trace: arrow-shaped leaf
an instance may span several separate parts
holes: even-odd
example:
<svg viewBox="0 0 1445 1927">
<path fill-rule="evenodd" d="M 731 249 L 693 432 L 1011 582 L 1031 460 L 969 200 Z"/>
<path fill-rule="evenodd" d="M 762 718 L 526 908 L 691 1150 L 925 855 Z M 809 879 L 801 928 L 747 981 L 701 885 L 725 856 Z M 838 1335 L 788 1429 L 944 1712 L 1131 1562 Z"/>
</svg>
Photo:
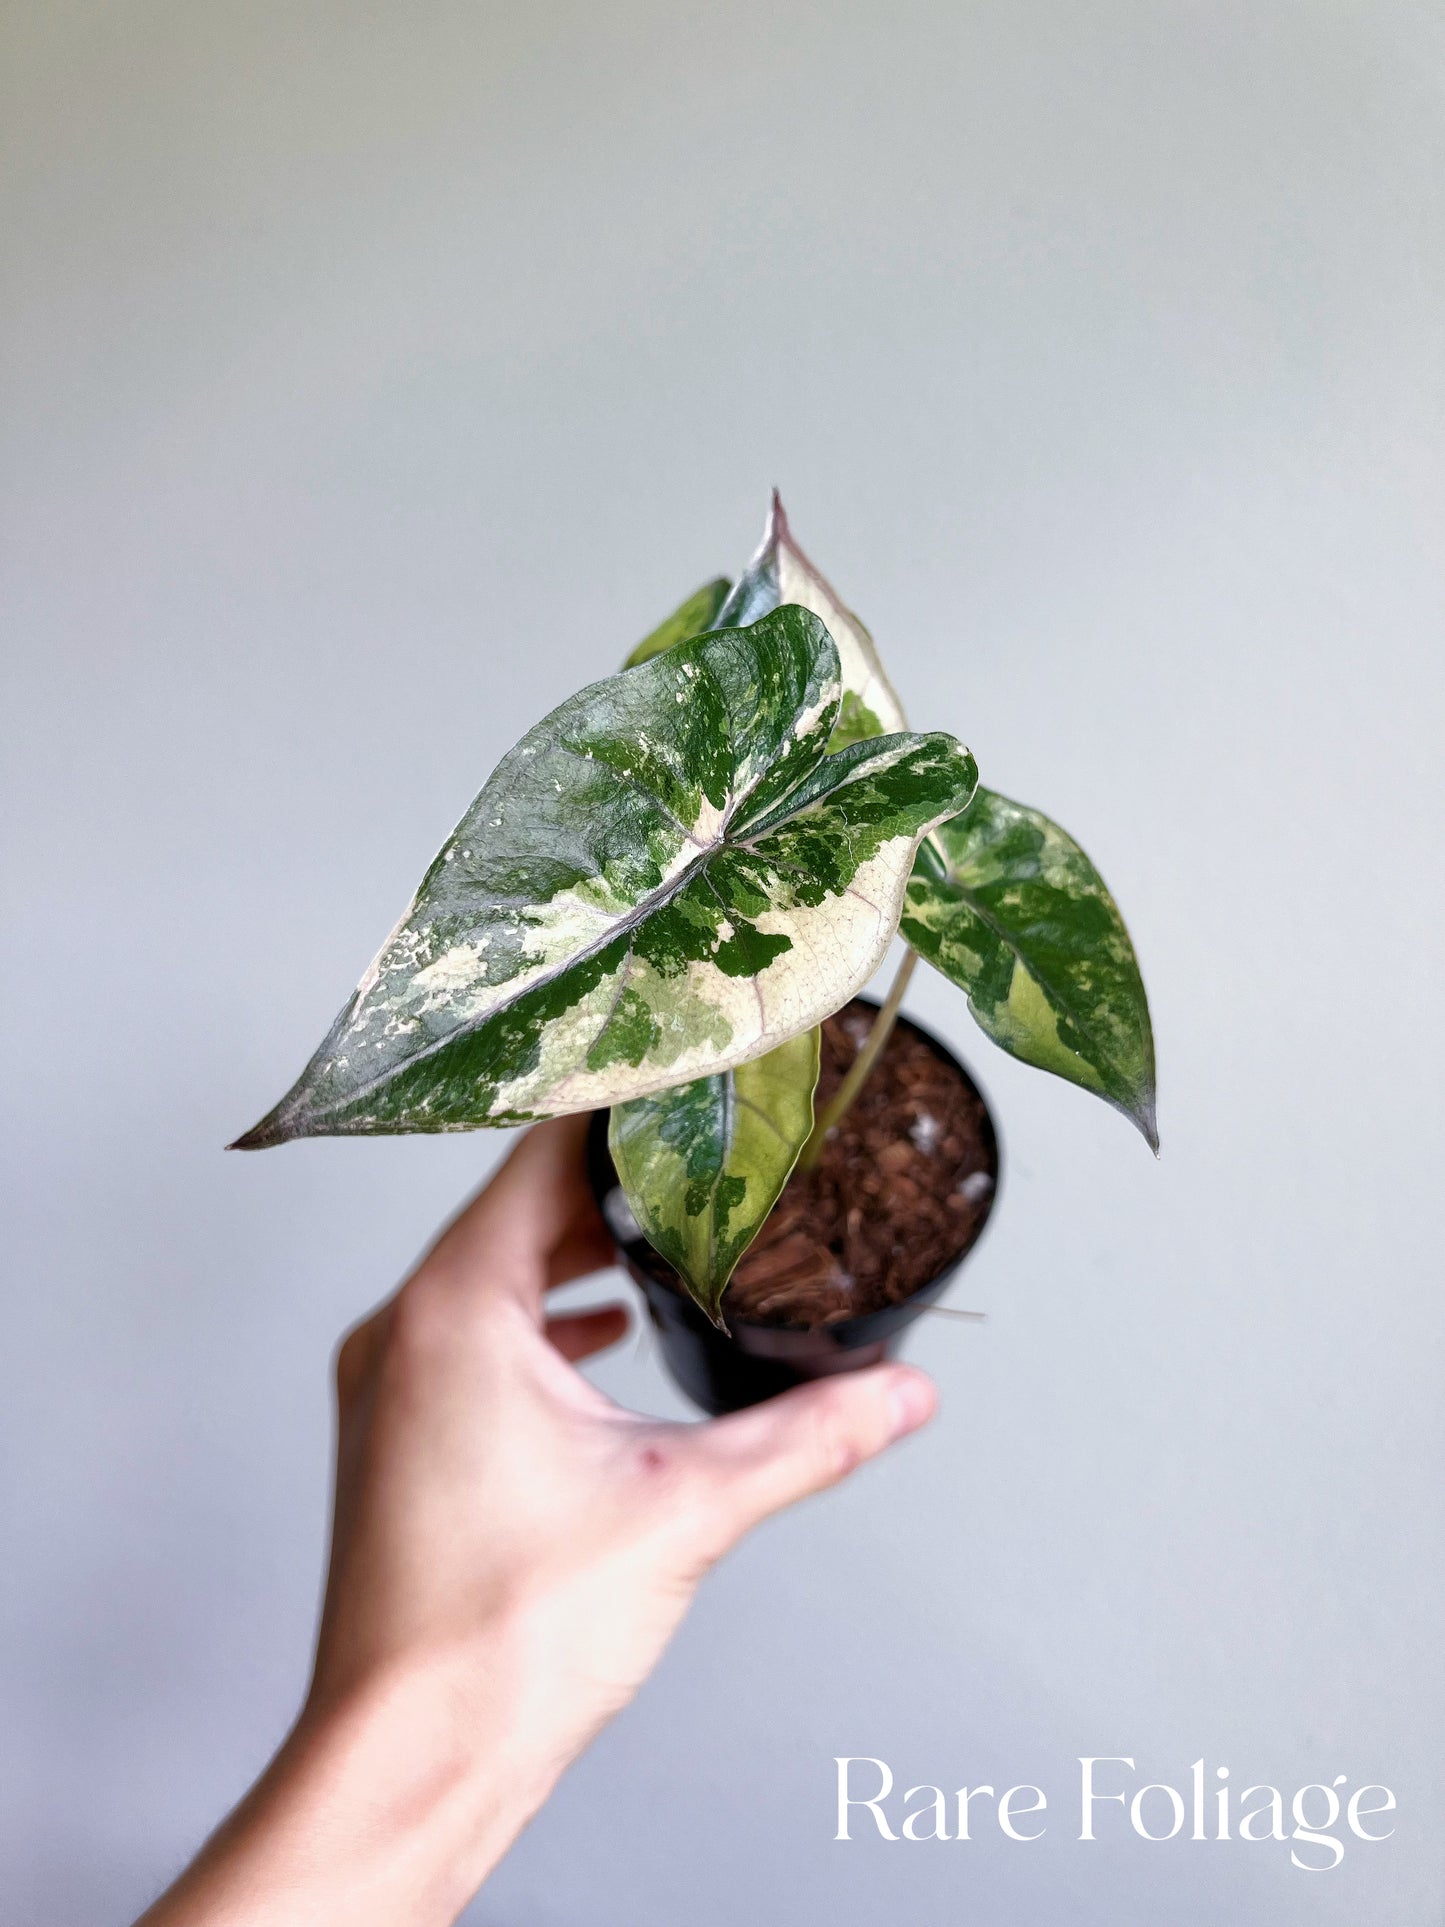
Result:
<svg viewBox="0 0 1445 1927">
<path fill-rule="evenodd" d="M 737 1262 L 763 1224 L 786 1183 L 813 1123 L 813 1094 L 819 1071 L 819 1031 L 815 1026 L 757 1059 L 725 1072 L 612 1108 L 608 1141 L 619 1176 L 641 1228 L 653 1247 L 675 1267 L 700 1305 L 721 1326 L 720 1301 Z"/>
<path fill-rule="evenodd" d="M 1087 855 L 1067 833 L 1041 813 L 980 787 L 967 813 L 940 826 L 921 848 L 906 894 L 900 932 L 921 955 L 967 992 L 972 1012 L 986 1033 L 1011 1054 L 1101 1095 L 1131 1118 L 1157 1152 L 1154 1049 L 1147 999 L 1132 944 L 1113 898 Z"/>
<path fill-rule="evenodd" d="M 964 808 L 977 782 L 972 757 L 949 736 L 896 734 L 824 755 L 841 700 L 838 653 L 819 619 L 787 606 L 748 628 L 708 634 L 584 690 L 547 716 L 503 760 L 427 873 L 417 896 L 296 1085 L 240 1145 L 254 1149 L 304 1135 L 458 1130 L 601 1107 L 747 1061 L 819 1021 L 865 982 L 890 944 L 917 843 L 927 828 Z"/>
<path fill-rule="evenodd" d="M 623 667 L 634 667 L 704 632 L 719 626 L 719 618 L 732 586 L 726 578 L 717 578 L 692 594 L 667 618 L 635 647 Z"/>
<path fill-rule="evenodd" d="M 887 679 L 870 634 L 794 541 L 779 495 L 775 490 L 762 541 L 743 575 L 734 586 L 717 619 L 720 624 L 749 623 L 781 605 L 794 604 L 810 610 L 821 619 L 838 647 L 845 694 L 836 733 L 830 747 L 836 749 L 870 736 L 907 729 L 904 712 Z"/>
</svg>

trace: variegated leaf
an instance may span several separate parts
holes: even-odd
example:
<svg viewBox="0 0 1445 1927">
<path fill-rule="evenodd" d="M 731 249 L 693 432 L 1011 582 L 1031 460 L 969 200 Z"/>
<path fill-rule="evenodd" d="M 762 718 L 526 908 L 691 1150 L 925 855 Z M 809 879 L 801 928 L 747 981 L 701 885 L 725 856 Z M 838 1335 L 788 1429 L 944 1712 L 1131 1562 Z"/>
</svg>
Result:
<svg viewBox="0 0 1445 1927">
<path fill-rule="evenodd" d="M 800 608 L 784 607 L 748 628 L 710 633 L 584 690 L 547 716 L 503 760 L 429 870 L 417 896 L 292 1091 L 240 1144 L 251 1149 L 306 1135 L 458 1130 L 601 1107 L 744 1062 L 816 1023 L 865 983 L 890 944 L 917 844 L 925 830 L 964 807 L 977 782 L 972 757 L 948 735 L 892 735 L 825 756 L 840 702 L 839 655 L 820 620 Z"/>
<path fill-rule="evenodd" d="M 988 1035 L 1019 1060 L 1051 1071 L 1103 1097 L 1131 1118 L 1157 1153 L 1154 1047 L 1146 994 L 1131 941 L 1115 902 L 1089 858 L 1071 837 L 1042 813 L 980 788 L 966 813 L 938 827 L 922 846 L 906 894 L 900 932 L 921 955 L 967 992 L 972 1012 Z"/>
<path fill-rule="evenodd" d="M 810 610 L 822 620 L 838 647 L 845 693 L 832 748 L 836 749 L 865 738 L 908 728 L 903 709 L 886 676 L 869 632 L 844 604 L 794 541 L 780 498 L 775 490 L 762 541 L 743 575 L 734 586 L 718 616 L 719 625 L 749 623 L 777 607 L 791 603 Z"/>
<path fill-rule="evenodd" d="M 696 591 L 634 648 L 623 667 L 634 667 L 675 646 L 719 625 L 719 617 L 732 587 L 727 578 L 717 578 Z"/>
<path fill-rule="evenodd" d="M 722 602 L 710 621 L 749 620 L 787 602 L 810 609 L 824 621 L 839 647 L 844 686 L 838 721 L 829 740 L 831 751 L 905 725 L 902 709 L 887 682 L 869 634 L 796 545 L 776 490 L 761 546 L 729 602 Z M 680 1120 L 708 1117 L 727 1104 L 729 1080 L 748 1074 L 766 1075 L 775 1111 L 796 1117 L 811 1109 L 820 1032 L 808 1032 L 810 1053 L 806 1061 L 791 1041 L 751 1067 L 633 1101 L 628 1107 L 629 1129 L 638 1142 L 654 1141 L 663 1127 L 675 1132 Z M 663 1249 L 649 1227 L 685 1223 L 696 1233 L 702 1229 L 688 1214 L 688 1200 L 696 1198 L 684 1159 L 651 1159 L 629 1165 L 638 1180 L 635 1186 L 624 1169 L 620 1174 L 635 1215 L 656 1247 Z M 679 1241 L 673 1236 L 668 1253 L 706 1310 L 713 1310 L 741 1250 L 723 1250 L 727 1268 L 719 1275 L 692 1252 L 692 1271 L 674 1255 Z M 749 1173 L 745 1161 L 754 1148 L 765 1154 L 772 1148 L 756 1136 L 736 1145 L 728 1172 L 733 1182 L 749 1184 L 752 1197 L 760 1196 L 772 1169 L 765 1155 L 757 1174 Z M 674 641 L 683 640 L 682 625 L 700 613 L 701 596 L 694 598 L 640 647 L 649 651 L 672 628 Z M 768 1205 L 750 1223 L 748 1242 L 764 1221 Z"/>
<path fill-rule="evenodd" d="M 813 1095 L 819 1072 L 820 1032 L 813 1027 L 750 1063 L 612 1108 L 608 1143 L 622 1184 L 641 1229 L 654 1248 L 675 1267 L 702 1308 L 721 1326 L 720 1303 L 732 1272 L 779 1197 L 813 1125 Z"/>
</svg>

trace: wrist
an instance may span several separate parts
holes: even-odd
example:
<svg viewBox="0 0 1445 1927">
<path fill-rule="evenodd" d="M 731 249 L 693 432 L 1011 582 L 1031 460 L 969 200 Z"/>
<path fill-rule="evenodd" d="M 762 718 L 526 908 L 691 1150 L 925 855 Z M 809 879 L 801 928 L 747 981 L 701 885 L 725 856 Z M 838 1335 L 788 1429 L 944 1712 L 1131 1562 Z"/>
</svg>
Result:
<svg viewBox="0 0 1445 1927">
<path fill-rule="evenodd" d="M 184 1880 L 146 1919 L 146 1927 L 290 1927 L 297 1919 L 322 1927 L 449 1927 L 550 1790 L 555 1774 L 526 1767 L 477 1671 L 440 1656 L 387 1669 L 332 1695 L 313 1694 L 266 1774 L 212 1840 Z"/>
<path fill-rule="evenodd" d="M 284 1749 L 310 1787 L 314 1809 L 335 1834 L 339 1858 L 370 1853 L 373 1864 L 357 1888 L 368 1893 L 379 1878 L 395 1889 L 397 1900 L 384 1906 L 371 1902 L 378 1922 L 424 1927 L 454 1919 L 549 1793 L 556 1775 L 530 1759 L 507 1696 L 506 1671 L 494 1646 L 481 1656 L 474 1649 L 426 1654 L 386 1668 L 334 1701 L 310 1699 Z M 344 1908 L 337 1913 L 352 1927 L 358 1913 Z"/>
</svg>

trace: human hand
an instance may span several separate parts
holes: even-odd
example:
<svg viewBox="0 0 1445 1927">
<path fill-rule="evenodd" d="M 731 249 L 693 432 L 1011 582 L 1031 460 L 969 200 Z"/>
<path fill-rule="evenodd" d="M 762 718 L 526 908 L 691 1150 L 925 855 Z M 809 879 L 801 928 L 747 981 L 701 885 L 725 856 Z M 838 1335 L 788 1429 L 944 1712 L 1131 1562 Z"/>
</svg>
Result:
<svg viewBox="0 0 1445 1927">
<path fill-rule="evenodd" d="M 298 1725 L 272 1767 L 186 1876 L 146 1917 L 146 1927 L 214 1927 L 222 1921 L 429 1925 L 452 1920 L 569 1764 L 647 1677 L 707 1569 L 761 1518 L 834 1482 L 932 1415 L 934 1390 L 921 1373 L 890 1365 L 817 1383 L 727 1418 L 691 1425 L 646 1419 L 617 1407 L 571 1367 L 626 1331 L 621 1306 L 546 1319 L 546 1290 L 611 1262 L 613 1251 L 582 1178 L 583 1118 L 535 1126 L 394 1296 L 346 1338 L 337 1357 L 339 1425 L 332 1553 L 312 1685 Z"/>
</svg>

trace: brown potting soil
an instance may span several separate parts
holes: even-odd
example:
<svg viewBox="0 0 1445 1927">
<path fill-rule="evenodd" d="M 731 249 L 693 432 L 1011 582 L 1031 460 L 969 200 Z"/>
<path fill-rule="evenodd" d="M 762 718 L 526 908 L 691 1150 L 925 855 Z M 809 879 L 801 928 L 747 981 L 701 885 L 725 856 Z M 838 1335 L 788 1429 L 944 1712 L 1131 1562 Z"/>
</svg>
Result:
<svg viewBox="0 0 1445 1927">
<path fill-rule="evenodd" d="M 830 1136 L 816 1171 L 794 1173 L 762 1231 L 739 1264 L 724 1298 L 724 1315 L 766 1324 L 817 1327 L 900 1303 L 929 1283 L 974 1242 L 989 1211 L 996 1178 L 996 1150 L 983 1104 L 955 1067 L 906 1024 L 899 1023 L 850 1111 Z M 820 1109 L 844 1077 L 877 1014 L 872 1006 L 854 1001 L 824 1022 L 817 1104 Z"/>
</svg>

